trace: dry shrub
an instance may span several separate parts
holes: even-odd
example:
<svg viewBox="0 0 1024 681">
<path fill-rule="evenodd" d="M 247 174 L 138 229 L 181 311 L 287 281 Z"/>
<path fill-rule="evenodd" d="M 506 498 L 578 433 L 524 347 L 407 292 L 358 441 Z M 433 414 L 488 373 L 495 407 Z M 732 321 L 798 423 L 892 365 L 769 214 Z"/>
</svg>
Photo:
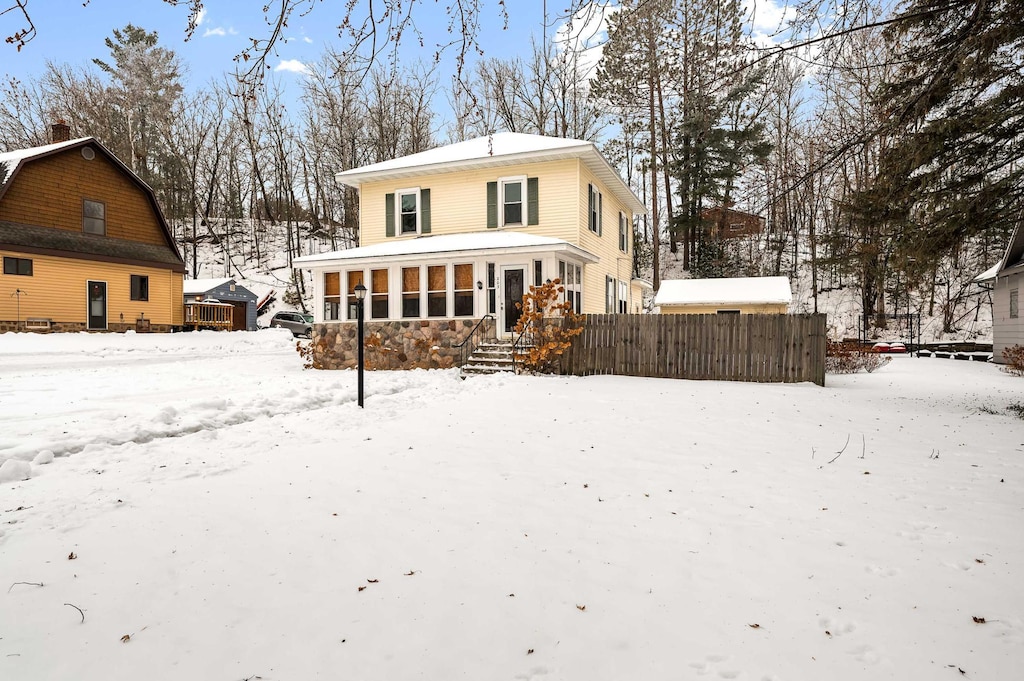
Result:
<svg viewBox="0 0 1024 681">
<path fill-rule="evenodd" d="M 826 354 L 826 372 L 836 374 L 849 374 L 856 373 L 862 370 L 869 373 L 889 363 L 892 358 L 872 351 L 856 343 L 851 343 L 827 341 Z"/>
<path fill-rule="evenodd" d="M 303 361 L 303 369 L 322 369 L 323 367 L 319 361 L 314 351 L 314 343 L 310 342 L 296 341 L 296 350 Z"/>
<path fill-rule="evenodd" d="M 539 286 L 531 286 L 529 292 L 524 294 L 522 302 L 516 305 L 523 311 L 515 328 L 515 333 L 525 335 L 533 345 L 524 351 L 515 352 L 515 359 L 522 362 L 528 370 L 539 373 L 554 373 L 558 371 L 558 361 L 562 354 L 571 347 L 572 339 L 582 332 L 581 316 L 573 311 L 568 301 L 556 302 L 564 292 L 560 279 L 556 278 Z"/>
<path fill-rule="evenodd" d="M 1019 376 L 1024 376 L 1024 346 L 1017 344 L 1003 349 L 1002 354 L 1006 363 L 1003 370 L 1011 374 Z"/>
</svg>

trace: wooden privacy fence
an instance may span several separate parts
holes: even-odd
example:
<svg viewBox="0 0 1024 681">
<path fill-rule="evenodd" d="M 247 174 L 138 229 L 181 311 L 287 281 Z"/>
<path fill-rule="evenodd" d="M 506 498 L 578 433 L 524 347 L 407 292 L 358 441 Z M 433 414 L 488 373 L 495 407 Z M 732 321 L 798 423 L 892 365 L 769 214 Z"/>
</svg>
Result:
<svg viewBox="0 0 1024 681">
<path fill-rule="evenodd" d="M 775 315 L 657 315 L 609 315 L 585 315 L 583 332 L 573 340 L 573 346 L 562 358 L 562 373 L 577 375 L 610 374 L 649 377 L 765 382 L 813 382 L 823 387 L 825 378 L 826 318 L 824 314 Z"/>
</svg>

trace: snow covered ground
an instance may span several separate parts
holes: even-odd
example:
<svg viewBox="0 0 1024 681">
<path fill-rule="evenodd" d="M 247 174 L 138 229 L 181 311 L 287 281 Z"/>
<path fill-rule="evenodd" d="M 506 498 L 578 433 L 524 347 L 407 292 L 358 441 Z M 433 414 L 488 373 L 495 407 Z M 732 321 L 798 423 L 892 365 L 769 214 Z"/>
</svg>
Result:
<svg viewBox="0 0 1024 681">
<path fill-rule="evenodd" d="M 0 542 L 0 680 L 47 680 L 572 679 L 1010 679 L 1024 666 L 1024 422 L 1005 409 L 1024 400 L 1024 381 L 983 363 L 901 357 L 871 375 L 829 376 L 827 388 L 626 378 L 482 377 L 463 381 L 452 371 L 369 373 L 365 410 L 355 406 L 355 373 L 305 371 L 286 331 L 229 334 L 0 336 Z"/>
</svg>

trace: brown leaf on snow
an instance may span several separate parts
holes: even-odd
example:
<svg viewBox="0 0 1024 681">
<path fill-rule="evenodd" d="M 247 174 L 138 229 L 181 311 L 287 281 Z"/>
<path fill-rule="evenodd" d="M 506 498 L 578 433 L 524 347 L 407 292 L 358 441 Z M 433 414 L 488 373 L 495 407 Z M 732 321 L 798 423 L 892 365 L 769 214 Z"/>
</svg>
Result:
<svg viewBox="0 0 1024 681">
<path fill-rule="evenodd" d="M 576 607 L 577 609 L 581 611 L 585 611 L 586 609 L 586 605 L 581 605 L 577 604 Z"/>
<path fill-rule="evenodd" d="M 68 556 L 68 560 L 73 560 L 77 559 L 77 555 L 73 552 L 70 552 Z"/>
<path fill-rule="evenodd" d="M 976 557 L 975 562 L 979 564 L 984 564 L 985 561 L 982 559 L 977 558 Z"/>
<path fill-rule="evenodd" d="M 761 627 L 759 623 L 755 623 L 751 624 L 748 624 L 749 627 L 753 629 L 757 629 L 761 628 Z"/>
<path fill-rule="evenodd" d="M 367 582 L 372 584 L 379 583 L 379 580 L 377 579 L 367 579 Z"/>
<path fill-rule="evenodd" d="M 131 640 L 131 636 L 129 634 L 125 634 L 125 635 L 120 638 L 122 639 L 120 639 L 122 643 L 126 643 L 130 641 Z"/>
<path fill-rule="evenodd" d="M 527 654 L 529 655 L 534 653 L 535 652 L 534 649 L 530 648 L 532 649 L 528 649 Z"/>
<path fill-rule="evenodd" d="M 830 631 L 826 630 L 825 633 L 827 636 L 831 637 L 832 635 Z"/>
<path fill-rule="evenodd" d="M 405 576 L 413 576 L 415 573 L 415 571 L 410 571 L 406 573 L 405 574 L 404 572 Z"/>
<path fill-rule="evenodd" d="M 975 616 L 971 618 L 973 619 L 973 621 L 978 624 L 982 624 L 986 623 L 986 619 L 983 617 L 979 617 Z"/>
<path fill-rule="evenodd" d="M 367 588 L 365 585 L 363 586 L 359 586 L 358 588 L 358 592 L 361 592 Z"/>
</svg>

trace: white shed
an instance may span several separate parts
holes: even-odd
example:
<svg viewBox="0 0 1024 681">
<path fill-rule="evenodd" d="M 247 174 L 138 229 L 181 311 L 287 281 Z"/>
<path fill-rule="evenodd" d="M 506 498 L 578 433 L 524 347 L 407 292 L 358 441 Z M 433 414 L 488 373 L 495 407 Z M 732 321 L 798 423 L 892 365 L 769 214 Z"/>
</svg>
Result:
<svg viewBox="0 0 1024 681">
<path fill-rule="evenodd" d="M 792 299 L 788 277 L 778 276 L 774 277 L 757 277 L 663 280 L 654 300 L 655 311 L 663 314 L 785 314 Z"/>
<path fill-rule="evenodd" d="M 1001 261 L 973 280 L 982 284 L 991 283 L 993 294 L 993 361 L 1004 364 L 1003 350 L 1014 345 L 1024 345 L 1024 321 L 1019 313 L 1019 291 L 1024 280 L 1024 229 L 1018 226 Z"/>
</svg>

